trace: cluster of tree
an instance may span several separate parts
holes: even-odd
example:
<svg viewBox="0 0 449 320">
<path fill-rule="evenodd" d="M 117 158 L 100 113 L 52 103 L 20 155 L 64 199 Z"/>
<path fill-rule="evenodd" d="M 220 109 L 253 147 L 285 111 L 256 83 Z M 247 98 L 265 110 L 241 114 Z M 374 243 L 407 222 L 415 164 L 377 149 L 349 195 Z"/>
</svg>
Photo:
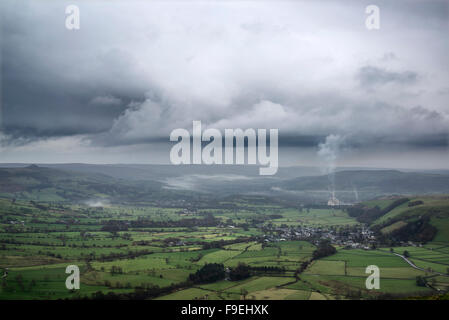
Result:
<svg viewBox="0 0 449 320">
<path fill-rule="evenodd" d="M 238 243 L 255 241 L 257 239 L 254 237 L 240 237 L 233 240 L 220 240 L 216 241 L 208 242 L 203 243 L 203 249 L 210 249 L 217 248 L 221 248 L 226 245 L 234 244 Z"/>
<path fill-rule="evenodd" d="M 269 273 L 283 273 L 286 271 L 285 267 L 267 266 L 260 266 L 258 267 L 250 267 L 250 269 L 252 272 Z"/>
<path fill-rule="evenodd" d="M 296 270 L 294 275 L 297 279 L 299 275 L 300 274 L 306 270 L 310 263 L 310 261 L 305 261 L 301 263 L 300 267 Z"/>
<path fill-rule="evenodd" d="M 344 296 L 350 299 L 355 300 L 360 300 L 362 296 L 362 291 L 360 289 L 356 290 L 350 289 L 346 289 L 344 292 Z"/>
<path fill-rule="evenodd" d="M 147 246 L 153 244 L 151 243 L 156 241 L 154 240 L 139 240 L 137 241 L 133 241 L 132 245 L 135 246 Z"/>
<path fill-rule="evenodd" d="M 132 235 L 129 233 L 124 233 L 121 237 L 123 238 L 121 239 L 132 241 Z"/>
<path fill-rule="evenodd" d="M 111 232 L 126 231 L 128 230 L 128 226 L 125 221 L 117 220 L 106 220 L 104 224 L 101 229 L 103 231 Z"/>
<path fill-rule="evenodd" d="M 208 263 L 210 264 L 205 264 L 201 269 L 197 270 L 194 274 L 190 274 L 188 279 L 194 283 L 209 283 L 224 279 L 225 277 L 225 272 L 223 264 L 213 263 Z"/>
<path fill-rule="evenodd" d="M 4 231 L 7 233 L 22 233 L 27 232 L 24 228 L 19 225 L 9 225 L 4 227 Z M 4 241 L 2 240 L 2 242 L 6 242 Z"/>
<path fill-rule="evenodd" d="M 170 245 L 172 243 L 177 243 L 181 241 L 181 239 L 179 238 L 173 237 L 169 237 L 162 240 L 162 241 L 165 246 Z"/>
<path fill-rule="evenodd" d="M 55 243 L 42 242 L 38 240 L 34 241 L 19 241 L 11 238 L 9 239 L 2 239 L 1 238 L 0 243 L 14 244 L 21 245 L 27 245 L 27 244 L 31 245 L 35 245 L 51 247 L 59 247 L 62 245 Z"/>
<path fill-rule="evenodd" d="M 395 208 L 410 200 L 407 198 L 399 198 L 383 209 L 377 206 L 369 208 L 362 205 L 351 206 L 347 208 L 348 215 L 357 219 L 358 222 L 363 223 L 368 223 L 368 224 L 381 217 Z"/>
<path fill-rule="evenodd" d="M 109 288 L 124 289 L 132 289 L 130 282 L 128 282 L 125 284 L 122 283 L 118 281 L 113 284 L 109 280 L 105 280 L 103 285 Z"/>
<path fill-rule="evenodd" d="M 204 253 L 199 253 L 196 257 L 192 257 L 188 260 L 195 263 L 196 262 L 197 262 L 202 259 L 204 255 L 202 254 Z"/>
<path fill-rule="evenodd" d="M 251 267 L 243 263 L 239 263 L 236 267 L 230 269 L 229 276 L 230 280 L 235 281 L 237 281 L 245 279 L 251 276 Z"/>
<path fill-rule="evenodd" d="M 123 270 L 122 267 L 113 265 L 112 267 L 111 265 L 110 274 L 112 275 L 119 274 L 123 274 Z"/>
<path fill-rule="evenodd" d="M 415 200 L 417 201 L 412 201 L 408 203 L 408 207 L 411 207 L 423 204 L 424 202 L 420 200 Z"/>
<path fill-rule="evenodd" d="M 32 200 L 30 202 L 31 206 L 32 205 L 36 208 L 40 210 L 44 210 L 45 211 L 49 209 L 49 207 L 38 203 Z M 22 208 L 25 209 L 27 208 Z"/>
<path fill-rule="evenodd" d="M 317 259 L 329 256 L 336 253 L 338 251 L 335 249 L 336 248 L 332 246 L 330 241 L 326 239 L 327 240 L 322 240 L 318 245 L 317 249 L 313 252 L 312 257 L 313 255 L 313 259 Z"/>
<path fill-rule="evenodd" d="M 391 232 L 389 236 L 397 241 L 411 241 L 425 243 L 431 241 L 435 236 L 437 232 L 437 228 L 430 224 L 430 217 L 424 216 L 417 220 L 409 222 L 404 226 Z"/>
<path fill-rule="evenodd" d="M 218 281 L 224 279 L 226 276 L 226 272 L 224 268 L 223 264 L 213 263 L 209 263 L 211 264 L 206 264 L 200 269 L 193 274 L 189 274 L 189 280 L 195 283 L 209 283 Z M 251 267 L 244 263 L 239 263 L 236 267 L 230 268 L 228 274 L 229 280 L 234 281 L 239 281 L 250 277 L 255 273 L 281 273 L 285 272 L 285 267 L 262 266 L 264 267 Z"/>
<path fill-rule="evenodd" d="M 131 227 L 136 228 L 158 228 L 181 227 L 196 227 L 194 226 L 203 227 L 211 227 L 219 225 L 220 220 L 208 215 L 202 219 L 194 218 L 188 218 L 172 221 L 173 220 L 161 221 L 155 221 L 148 219 L 139 219 L 135 221 L 130 221 Z"/>
<path fill-rule="evenodd" d="M 162 295 L 165 295 L 173 292 L 177 290 L 189 287 L 192 283 L 188 281 L 180 283 L 171 285 L 166 287 L 152 286 L 143 286 L 135 288 L 134 292 L 122 293 L 118 293 L 110 292 L 106 294 L 100 291 L 98 291 L 91 295 L 91 297 L 86 296 L 82 298 L 89 301 L 89 299 L 96 300 L 141 300 L 152 299 Z M 78 297 L 73 299 L 79 299 Z"/>
<path fill-rule="evenodd" d="M 417 276 L 416 279 L 416 285 L 421 287 L 425 287 L 427 286 L 427 282 L 426 278 L 425 278 L 421 276 Z"/>
<path fill-rule="evenodd" d="M 40 253 L 50 257 L 59 258 L 57 259 L 62 259 L 62 258 L 61 254 L 56 254 L 52 252 L 43 252 L 39 251 Z"/>
</svg>

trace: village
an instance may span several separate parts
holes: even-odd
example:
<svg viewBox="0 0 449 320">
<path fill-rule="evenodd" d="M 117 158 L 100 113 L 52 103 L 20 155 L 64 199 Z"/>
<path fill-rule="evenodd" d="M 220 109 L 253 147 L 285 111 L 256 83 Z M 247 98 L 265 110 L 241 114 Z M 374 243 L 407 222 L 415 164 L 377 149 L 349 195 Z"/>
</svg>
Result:
<svg viewBox="0 0 449 320">
<path fill-rule="evenodd" d="M 354 248 L 369 250 L 375 248 L 377 241 L 374 232 L 364 226 L 354 226 L 342 228 L 328 227 L 298 226 L 293 226 L 289 227 L 284 225 L 285 226 L 264 226 L 264 243 L 293 240 L 304 240 L 309 241 L 314 244 L 318 244 L 322 239 L 330 240 L 332 244 L 342 246 L 348 249 Z"/>
</svg>

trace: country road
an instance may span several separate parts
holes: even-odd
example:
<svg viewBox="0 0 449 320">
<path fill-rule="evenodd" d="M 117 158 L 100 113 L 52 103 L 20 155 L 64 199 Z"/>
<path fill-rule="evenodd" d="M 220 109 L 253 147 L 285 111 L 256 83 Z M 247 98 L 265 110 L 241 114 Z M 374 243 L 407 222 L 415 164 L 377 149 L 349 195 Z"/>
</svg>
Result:
<svg viewBox="0 0 449 320">
<path fill-rule="evenodd" d="M 428 270 L 418 267 L 412 262 L 404 256 L 396 253 L 392 253 L 395 255 L 400 257 L 406 261 L 410 266 L 418 270 L 426 272 L 429 272 Z M 437 274 L 443 276 L 448 277 L 449 275 L 434 271 L 430 272 L 432 273 Z"/>
</svg>

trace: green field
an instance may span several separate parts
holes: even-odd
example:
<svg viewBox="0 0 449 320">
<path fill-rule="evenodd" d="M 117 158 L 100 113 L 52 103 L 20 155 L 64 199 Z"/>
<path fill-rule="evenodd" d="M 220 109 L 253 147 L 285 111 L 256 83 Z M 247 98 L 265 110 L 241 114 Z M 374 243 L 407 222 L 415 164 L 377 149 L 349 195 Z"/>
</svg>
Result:
<svg viewBox="0 0 449 320">
<path fill-rule="evenodd" d="M 286 240 L 277 234 L 298 227 L 312 227 L 319 230 L 337 230 L 348 232 L 361 224 L 342 209 L 293 208 L 242 201 L 233 203 L 234 208 L 187 210 L 175 207 L 109 205 L 99 208 L 50 202 L 37 203 L 29 201 L 0 199 L 0 272 L 9 271 L 0 288 L 0 299 L 49 299 L 93 297 L 99 293 L 134 294 L 153 290 L 158 293 L 150 297 L 157 299 L 272 299 L 295 300 L 373 299 L 388 294 L 398 298 L 413 295 L 431 294 L 438 290 L 445 292 L 449 287 L 449 277 L 435 273 L 449 273 L 448 217 L 434 215 L 430 222 L 439 228 L 434 241 L 418 246 L 381 247 L 374 250 L 349 249 L 344 245 L 334 244 L 338 250 L 335 254 L 311 261 L 318 241 Z M 254 270 L 250 277 L 241 281 L 221 280 L 211 283 L 189 283 L 190 276 L 207 264 L 218 263 L 231 270 L 243 262 Z M 65 287 L 66 267 L 73 264 L 79 266 L 81 273 L 81 290 L 69 290 Z M 380 267 L 380 290 L 366 290 L 366 268 L 369 264 Z M 381 223 L 393 217 L 411 217 L 409 207 L 399 206 L 375 223 Z M 407 220 L 401 220 L 383 227 L 381 233 L 388 234 L 404 226 Z M 418 270 L 393 253 L 402 253 L 408 251 L 410 261 L 423 270 Z M 371 200 L 368 204 L 386 208 L 392 200 Z M 417 276 L 425 278 L 430 287 L 417 286 Z M 441 199 L 426 200 L 433 207 L 442 205 Z M 308 263 L 307 268 L 298 273 L 304 263 Z M 265 240 L 267 235 L 279 240 Z"/>
</svg>

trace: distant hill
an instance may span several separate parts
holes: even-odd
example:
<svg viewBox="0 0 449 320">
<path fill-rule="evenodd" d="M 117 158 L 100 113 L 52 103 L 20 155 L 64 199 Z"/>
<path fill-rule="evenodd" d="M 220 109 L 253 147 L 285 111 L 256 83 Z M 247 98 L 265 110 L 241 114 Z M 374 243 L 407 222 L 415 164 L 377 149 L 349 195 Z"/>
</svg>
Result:
<svg viewBox="0 0 449 320">
<path fill-rule="evenodd" d="M 281 198 L 303 203 L 327 203 L 332 186 L 328 175 L 322 175 L 317 167 L 293 167 L 281 168 L 276 176 L 259 176 L 257 166 L 189 166 L 122 164 L 100 165 L 76 164 L 0 164 L 0 196 L 17 197 L 47 201 L 65 200 L 70 201 L 79 201 L 91 197 L 101 197 L 126 201 L 144 201 L 149 199 L 185 197 L 186 200 L 203 194 L 210 198 L 234 195 L 257 195 Z M 335 196 L 345 204 L 349 204 L 367 200 L 386 195 L 444 194 L 449 192 L 449 176 L 442 171 L 438 173 L 418 172 L 405 172 L 397 170 L 382 170 L 376 169 L 362 170 L 354 168 L 350 170 L 337 171 L 334 175 Z"/>
<path fill-rule="evenodd" d="M 144 183 L 131 183 L 127 181 L 118 179 L 99 173 L 85 173 L 42 167 L 35 165 L 18 168 L 0 168 L 0 196 L 45 201 L 80 201 L 95 198 L 105 198 L 121 200 L 137 200 L 141 197 L 149 198 L 149 194 L 154 194 L 161 190 L 161 183 L 154 181 L 147 181 Z"/>
<path fill-rule="evenodd" d="M 403 172 L 396 170 L 353 170 L 351 171 L 342 171 L 334 173 L 334 186 L 338 196 L 348 198 L 354 201 L 355 193 L 363 199 L 373 198 L 380 195 L 397 194 L 418 194 L 449 193 L 449 175 L 441 174 L 409 172 Z M 306 190 L 310 191 L 327 190 L 332 186 L 328 175 L 321 176 L 301 177 L 281 182 L 280 187 L 289 190 Z"/>
<path fill-rule="evenodd" d="M 101 173 L 116 178 L 132 180 L 143 180 L 147 179 L 154 180 L 161 180 L 172 177 L 195 175 L 239 175 L 251 177 L 259 177 L 259 165 L 192 165 L 150 164 L 95 164 L 73 163 L 64 163 L 62 164 L 38 164 L 39 167 L 45 167 L 70 171 L 88 173 Z M 306 176 L 319 175 L 322 171 L 317 167 L 294 166 L 296 167 L 284 167 L 280 168 L 274 177 L 282 179 Z M 28 164 L 14 163 L 3 163 L 0 167 L 15 168 L 22 168 L 28 166 Z"/>
</svg>

